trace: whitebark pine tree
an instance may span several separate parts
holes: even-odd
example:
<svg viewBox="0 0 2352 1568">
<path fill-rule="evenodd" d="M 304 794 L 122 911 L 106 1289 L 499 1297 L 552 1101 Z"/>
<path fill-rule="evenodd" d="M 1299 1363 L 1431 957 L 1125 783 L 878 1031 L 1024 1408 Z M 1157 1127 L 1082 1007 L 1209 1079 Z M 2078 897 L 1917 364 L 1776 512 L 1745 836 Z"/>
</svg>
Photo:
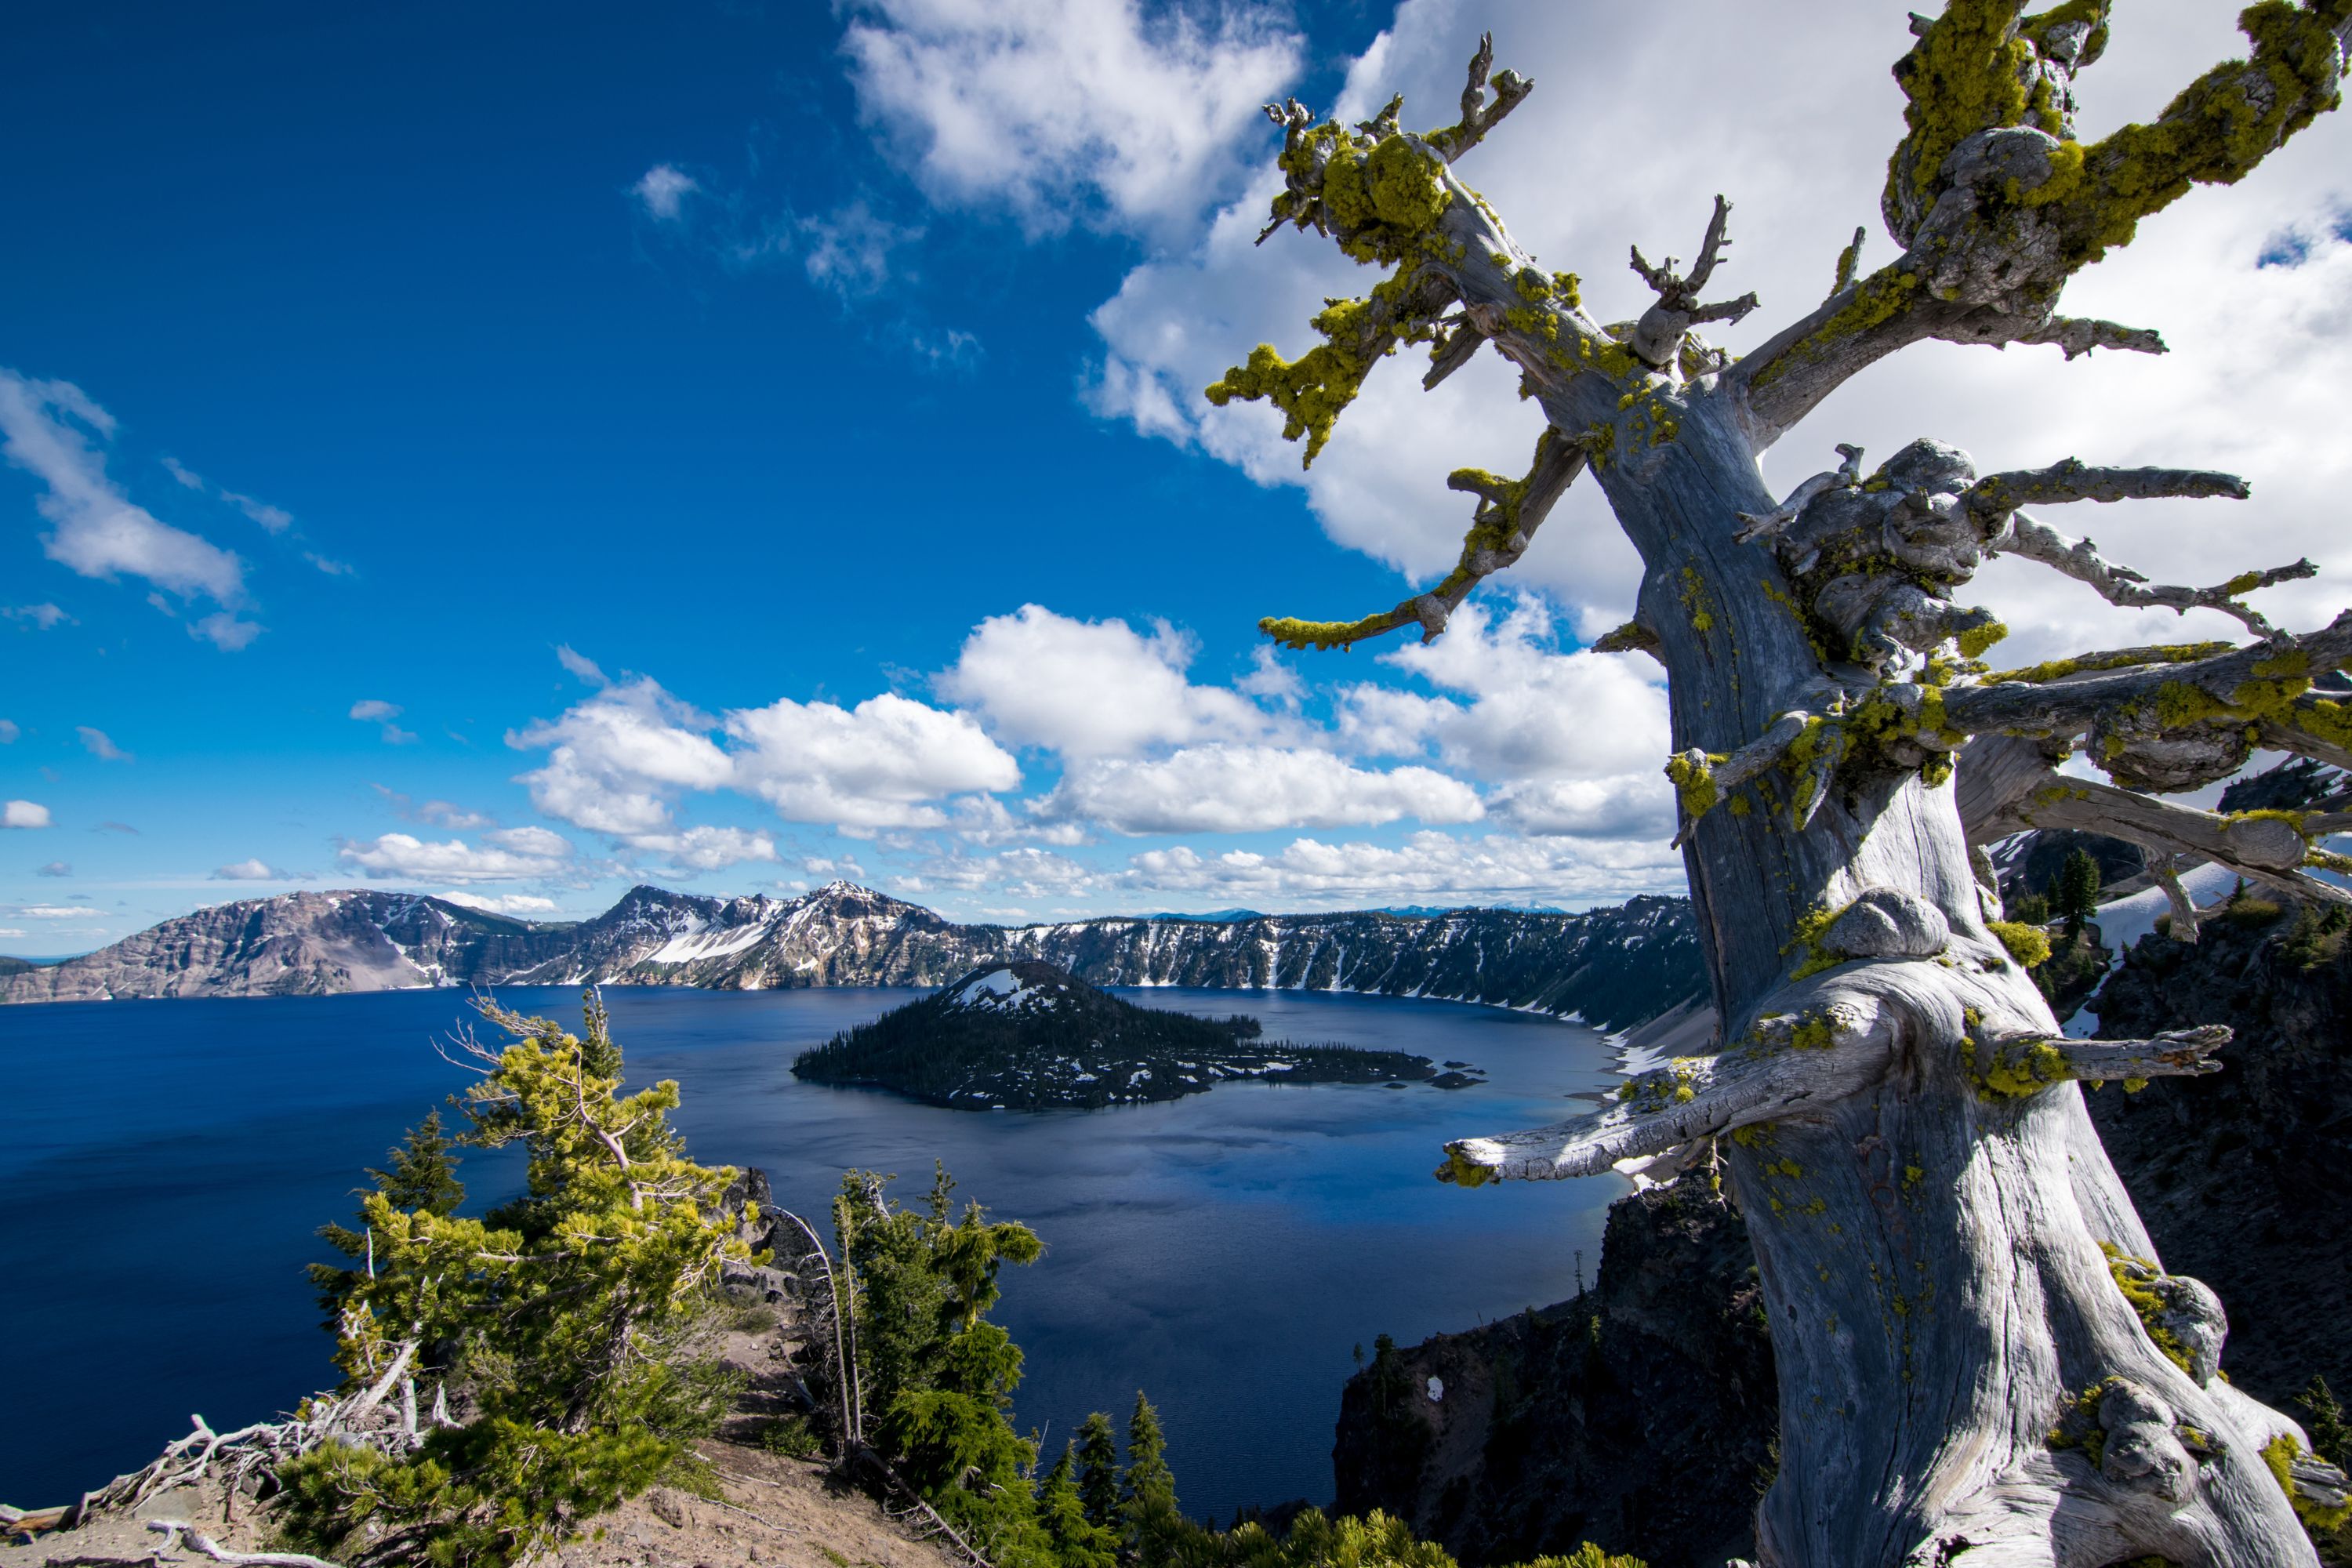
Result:
<svg viewBox="0 0 2352 1568">
<path fill-rule="evenodd" d="M 2298 900 L 2345 899 L 2305 869 L 2329 861 L 2315 841 L 2352 818 L 2215 816 L 2154 799 L 2230 775 L 2258 744 L 2352 765 L 2352 708 L 2312 688 L 2352 658 L 2352 614 L 2303 635 L 2273 627 L 2244 595 L 2315 570 L 2302 562 L 2199 588 L 2157 584 L 2021 511 L 2035 502 L 2248 493 L 2226 473 L 2056 466 L 1979 477 L 1965 452 L 1921 439 L 1868 472 L 1856 450 L 1780 500 L 1765 490 L 1758 458 L 1849 376 L 1919 340 L 2163 353 L 2157 332 L 2057 313 L 2064 283 L 2197 183 L 2232 183 L 2339 100 L 2352 0 L 2262 0 L 2240 18 L 2252 49 L 2189 83 L 2155 121 L 2084 143 L 2073 132 L 2074 81 L 2106 42 L 2108 0 L 2077 0 L 2035 16 L 2005 0 L 1950 0 L 1895 68 L 1910 103 L 1882 204 L 1901 256 L 1862 276 L 1858 230 L 1825 300 L 1741 359 L 1709 346 L 1691 329 L 1756 310 L 1755 296 L 1707 303 L 1729 210 L 1719 196 L 1696 264 L 1632 262 L 1657 300 L 1636 322 L 1604 325 L 1582 310 L 1574 276 L 1541 269 L 1454 168 L 1532 89 L 1481 43 L 1454 125 L 1416 136 L 1401 129 L 1399 100 L 1352 128 L 1276 105 L 1286 183 L 1267 228 L 1314 229 L 1387 279 L 1314 318 L 1325 342 L 1295 362 L 1265 344 L 1207 395 L 1272 402 L 1311 460 L 1372 366 L 1404 343 L 1429 344 L 1431 388 L 1490 343 L 1549 419 L 1523 478 L 1463 469 L 1448 482 L 1478 499 L 1457 567 L 1434 589 L 1359 622 L 1264 621 L 1286 646 L 1339 647 L 1410 625 L 1433 638 L 1476 583 L 1514 563 L 1566 487 L 1589 469 L 1645 563 L 1635 618 L 1599 646 L 1652 652 L 1667 668 L 1686 866 L 1722 1026 L 1714 1051 L 1639 1076 L 1601 1113 L 1534 1131 L 1454 1142 L 1441 1175 L 1468 1184 L 1717 1159 L 1749 1222 L 1780 1378 L 1780 1467 L 1756 1515 L 1760 1557 L 1778 1568 L 2090 1568 L 2147 1560 L 2243 1568 L 2316 1563 L 2297 1510 L 2325 1518 L 2344 1492 L 2296 1426 L 2216 1375 L 2226 1321 L 2211 1290 L 2166 1273 L 2087 1117 L 2078 1082 L 2213 1071 L 2227 1029 L 2197 1026 L 2147 1041 L 2069 1040 L 2001 936 L 1999 896 L 1982 845 L 2025 826 L 2087 827 L 2221 863 Z M 2253 640 L 2116 650 L 2016 671 L 1986 668 L 1999 621 L 1954 599 L 1993 553 L 2040 560 L 2117 604 L 2225 611 Z M 2117 786 L 2084 786 L 2053 771 L 2077 748 Z"/>
</svg>

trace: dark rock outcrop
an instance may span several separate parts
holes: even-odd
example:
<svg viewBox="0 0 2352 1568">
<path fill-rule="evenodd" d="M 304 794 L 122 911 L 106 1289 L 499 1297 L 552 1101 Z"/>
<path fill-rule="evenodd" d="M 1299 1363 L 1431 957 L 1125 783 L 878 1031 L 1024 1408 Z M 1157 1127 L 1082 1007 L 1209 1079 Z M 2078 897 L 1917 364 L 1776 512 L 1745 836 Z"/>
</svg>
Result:
<svg viewBox="0 0 2352 1568">
<path fill-rule="evenodd" d="M 1407 1519 L 1466 1564 L 1509 1563 L 1572 1551 L 1587 1539 L 1612 1552 L 1637 1553 L 1654 1568 L 1712 1568 L 1751 1547 L 1753 1503 L 1770 1473 L 1778 1404 L 1768 1335 L 1744 1224 L 1700 1173 L 1621 1201 L 1611 1210 L 1597 1284 L 1575 1300 L 1401 1350 L 1383 1346 L 1344 1391 L 1334 1453 L 1338 1513 L 1381 1508 Z"/>
<path fill-rule="evenodd" d="M 2126 1038 L 2199 1023 L 2229 1023 L 2237 1032 L 2217 1075 L 2154 1080 L 2136 1094 L 2113 1084 L 2090 1095 L 2093 1118 L 2170 1271 L 2200 1278 L 2221 1295 L 2231 1327 L 2223 1365 L 2253 1396 L 2285 1409 L 2315 1373 L 2340 1391 L 2352 1391 L 2352 1331 L 2345 1317 L 2345 1290 L 2352 1274 L 2352 964 L 2346 912 L 2295 912 L 2251 899 L 2204 921 L 2195 946 L 2154 934 L 2136 946 L 2094 1001 L 2103 1036 Z"/>
</svg>

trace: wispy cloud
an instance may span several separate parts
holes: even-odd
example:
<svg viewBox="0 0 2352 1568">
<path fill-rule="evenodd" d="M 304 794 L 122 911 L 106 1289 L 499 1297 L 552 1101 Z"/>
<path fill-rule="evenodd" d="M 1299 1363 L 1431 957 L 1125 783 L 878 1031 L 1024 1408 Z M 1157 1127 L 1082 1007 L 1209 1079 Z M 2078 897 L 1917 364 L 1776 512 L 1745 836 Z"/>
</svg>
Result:
<svg viewBox="0 0 2352 1568">
<path fill-rule="evenodd" d="M 43 631 L 50 630 L 61 624 L 77 624 L 76 619 L 51 602 L 0 608 L 0 616 L 11 620 L 29 623 L 37 629 Z"/>
<path fill-rule="evenodd" d="M 119 747 L 103 731 L 89 726 L 77 726 L 76 730 L 86 751 L 101 761 L 113 762 L 128 762 L 135 760 L 131 754 Z"/>
<path fill-rule="evenodd" d="M 394 791 L 380 783 L 371 785 L 389 804 L 395 814 L 404 819 L 461 832 L 497 826 L 494 817 L 464 808 L 446 800 L 429 799 L 419 805 L 407 795 Z"/>
<path fill-rule="evenodd" d="M 73 874 L 71 865 L 61 860 L 55 860 L 47 863 L 37 868 L 35 874 L 39 877 L 59 879 L 70 878 Z"/>
<path fill-rule="evenodd" d="M 649 217 L 661 222 L 676 222 L 681 217 L 685 197 L 702 189 L 697 181 L 666 162 L 651 167 L 629 188 Z"/>
<path fill-rule="evenodd" d="M 252 521 L 272 534 L 282 534 L 292 526 L 294 520 L 290 512 L 251 496 L 223 489 L 219 493 L 222 500 L 235 506 Z"/>
<path fill-rule="evenodd" d="M 0 454 L 47 487 L 35 506 L 54 530 L 42 537 L 46 554 L 83 576 L 109 580 L 135 575 L 184 599 L 209 598 L 224 608 L 192 626 L 192 632 L 225 648 L 243 647 L 262 628 L 236 616 L 246 601 L 245 567 L 240 558 L 191 531 L 164 523 L 137 504 L 107 475 L 105 458 L 89 439 L 110 440 L 117 423 L 108 412 L 69 382 L 31 380 L 9 369 L 0 369 Z"/>
<path fill-rule="evenodd" d="M 404 710 L 400 705 L 379 700 L 362 700 L 354 703 L 348 712 L 352 720 L 380 724 L 382 739 L 388 744 L 406 744 L 415 742 L 418 738 L 416 734 L 399 726 L 393 721 Z"/>
<path fill-rule="evenodd" d="M 271 867 L 257 857 L 215 868 L 210 875 L 213 879 L 255 881 L 289 879 L 286 873 Z"/>
<path fill-rule="evenodd" d="M 555 650 L 556 658 L 562 668 L 578 679 L 590 685 L 599 688 L 609 686 L 611 682 L 597 662 L 565 645 L 559 645 Z"/>
<path fill-rule="evenodd" d="M 0 744 L 12 744 L 19 738 L 21 731 L 18 726 L 12 721 L 0 720 Z"/>
<path fill-rule="evenodd" d="M 93 826 L 91 831 L 121 834 L 130 836 L 139 836 L 140 830 L 130 825 L 117 821 L 109 820 L 100 822 Z"/>
<path fill-rule="evenodd" d="M 803 219 L 799 226 L 806 243 L 803 264 L 811 282 L 836 295 L 846 303 L 873 296 L 889 280 L 892 251 L 922 237 L 922 227 L 893 224 L 877 216 L 864 199 L 856 200 L 827 216 Z"/>
</svg>

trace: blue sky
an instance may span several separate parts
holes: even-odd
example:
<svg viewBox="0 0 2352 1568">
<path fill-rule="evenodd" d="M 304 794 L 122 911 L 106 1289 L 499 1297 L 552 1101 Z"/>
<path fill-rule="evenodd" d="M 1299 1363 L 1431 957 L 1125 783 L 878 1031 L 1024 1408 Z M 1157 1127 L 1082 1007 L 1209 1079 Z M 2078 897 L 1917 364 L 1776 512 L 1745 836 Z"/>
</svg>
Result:
<svg viewBox="0 0 2352 1568">
<path fill-rule="evenodd" d="M 1696 227 L 1715 188 L 1732 193 L 1773 331 L 1867 207 L 1900 108 L 1884 68 L 1903 47 L 1900 7 L 1850 5 L 1769 34 L 1732 5 L 1706 44 L 1729 64 L 1782 48 L 1859 85 L 1666 116 L 1642 149 L 1609 147 L 1568 204 L 1558 152 L 1650 39 L 1612 9 L 1516 4 L 1292 6 L 881 0 L 844 5 L 66 7 L 16 20 L 0 75 L 0 119 L 16 159 L 0 277 L 0 952 L 79 952 L 204 901 L 365 882 L 462 895 L 549 918 L 592 912 L 638 879 L 705 891 L 782 893 L 845 874 L 962 916 L 1014 919 L 1117 910 L 1492 901 L 1579 905 L 1681 881 L 1666 849 L 1663 701 L 1640 659 L 1576 651 L 1629 604 L 1634 564 L 1591 495 L 1575 497 L 1519 575 L 1433 648 L 1273 658 L 1253 631 L 1261 614 L 1361 614 L 1442 572 L 1467 518 L 1441 479 L 1463 462 L 1517 470 L 1535 430 L 1496 374 L 1423 400 L 1400 370 L 1306 476 L 1260 409 L 1207 410 L 1196 389 L 1264 336 L 1296 348 L 1318 297 L 1368 282 L 1300 236 L 1250 247 L 1275 142 L 1255 104 L 1282 91 L 1361 112 L 1394 85 L 1444 119 L 1478 21 L 1540 88 L 1479 179 L 1520 230 L 1568 266 Z M 1885 451 L 1920 429 L 2020 455 L 2052 429 L 2092 458 L 2179 432 L 2146 411 L 2231 397 L 2221 345 L 2260 336 L 2294 375 L 2340 388 L 2346 349 L 2342 138 L 2326 125 L 2178 237 L 2105 286 L 2197 349 L 2181 301 L 2249 289 L 2185 380 L 2023 359 L 1928 351 L 1771 471 L 1786 484 L 1854 429 Z M 2184 16 L 2114 68 L 2127 109 L 2229 47 L 2227 30 Z M 2345 461 L 2340 438 L 2284 479 L 2278 537 L 2311 552 Z M 2134 624 L 2072 601 L 2035 620 L 2053 645 Z M 2194 555 L 2200 525 L 2153 508 L 2147 552 Z M 2263 458 L 2276 424 L 2211 433 L 2199 456 Z"/>
</svg>

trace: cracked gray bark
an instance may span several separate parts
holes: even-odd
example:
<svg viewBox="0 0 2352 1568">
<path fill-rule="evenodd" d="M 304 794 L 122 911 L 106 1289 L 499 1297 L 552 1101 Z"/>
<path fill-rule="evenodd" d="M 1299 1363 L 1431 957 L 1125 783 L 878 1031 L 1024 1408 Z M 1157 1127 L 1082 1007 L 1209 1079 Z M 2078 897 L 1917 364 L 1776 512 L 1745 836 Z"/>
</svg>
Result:
<svg viewBox="0 0 2352 1568">
<path fill-rule="evenodd" d="M 1281 106 L 1286 184 L 1273 216 L 1396 271 L 1363 308 L 1323 317 L 1341 354 L 1288 362 L 1266 347 L 1215 393 L 1274 402 L 1314 447 L 1385 352 L 1433 342 L 1432 386 L 1483 343 L 1510 362 L 1547 417 L 1553 463 L 1514 483 L 1483 479 L 1462 563 L 1438 590 L 1359 622 L 1263 622 L 1296 646 L 1339 647 L 1413 624 L 1433 637 L 1459 598 L 1525 545 L 1528 506 L 1589 470 L 1645 565 L 1635 619 L 1608 639 L 1666 668 L 1686 867 L 1723 1028 L 1718 1054 L 1671 1063 L 1593 1115 L 1553 1128 L 1454 1142 L 1441 1174 L 1466 1185 L 1717 1154 L 1750 1225 L 1781 1379 L 1780 1471 L 1757 1510 L 1760 1555 L 1774 1568 L 2100 1568 L 2144 1556 L 2230 1568 L 2316 1563 L 2263 1448 L 2307 1436 L 2212 1373 L 2227 1319 L 2209 1290 L 2166 1274 L 2085 1114 L 2076 1079 L 2214 1071 L 2225 1035 L 2195 1019 L 2152 1041 L 2069 1041 L 1988 922 L 2000 910 L 1970 858 L 1971 836 L 2005 814 L 2047 811 L 2053 766 L 2078 748 L 2125 787 L 2095 801 L 2156 841 L 2304 879 L 2311 825 L 2249 826 L 2147 798 L 2228 775 L 2256 739 L 2352 744 L 2352 715 L 2308 691 L 2311 675 L 2352 660 L 2352 616 L 2304 637 L 2275 629 L 2242 596 L 2302 568 L 2245 574 L 2211 589 L 2162 588 L 2019 515 L 2024 501 L 2244 492 L 2231 475 L 2057 467 L 1983 479 L 1958 447 L 1920 440 L 1865 476 L 1857 452 L 1780 501 L 1764 489 L 1758 457 L 1841 384 L 1916 341 L 2161 352 L 2155 331 L 2059 314 L 2065 280 L 2194 184 L 2235 180 L 2337 100 L 2352 8 L 2332 0 L 2266 12 L 2249 55 L 2191 82 L 2157 121 L 2085 145 L 2073 132 L 2074 81 L 2105 44 L 2104 5 L 2025 17 L 2017 5 L 1953 0 L 1895 68 L 1913 106 L 1884 205 L 1900 257 L 1866 276 L 1848 246 L 1831 298 L 1737 363 L 1688 330 L 1754 307 L 1699 298 L 1722 263 L 1728 207 L 1718 195 L 1696 267 L 1633 260 L 1659 299 L 1640 321 L 1607 326 L 1583 311 L 1569 275 L 1543 269 L 1452 166 L 1531 85 L 1474 61 L 1460 125 L 1413 137 L 1395 104 L 1353 131 Z M 2264 640 L 2116 653 L 1992 680 L 1974 657 L 2001 634 L 1994 616 L 1955 600 L 1988 553 L 2038 559 L 2115 601 L 2222 611 Z M 2106 1248 L 2196 1310 L 2200 1357 L 2176 1365 L 2124 1296 Z M 2096 1426 L 2095 1447 L 2053 1439 L 2063 1417 Z M 1954 752 L 1980 757 L 1982 777 L 1954 784 Z"/>
</svg>

